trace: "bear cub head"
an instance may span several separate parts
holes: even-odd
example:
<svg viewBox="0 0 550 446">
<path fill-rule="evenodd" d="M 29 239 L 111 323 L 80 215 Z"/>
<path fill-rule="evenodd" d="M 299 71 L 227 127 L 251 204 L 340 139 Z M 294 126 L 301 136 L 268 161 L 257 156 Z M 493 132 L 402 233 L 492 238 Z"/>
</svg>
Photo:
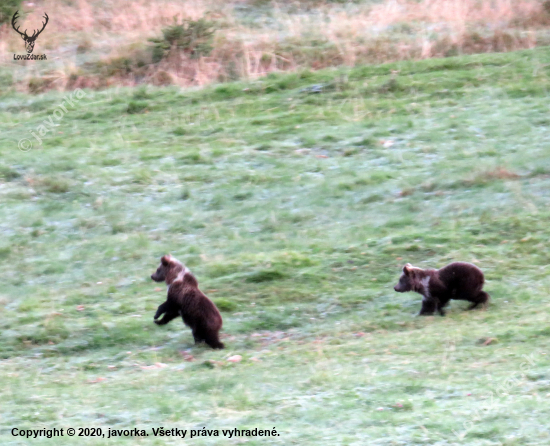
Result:
<svg viewBox="0 0 550 446">
<path fill-rule="evenodd" d="M 414 267 L 408 262 L 403 268 L 403 272 L 398 282 L 394 287 L 395 292 L 406 292 L 413 291 L 419 279 L 418 274 L 422 269 Z"/>
<path fill-rule="evenodd" d="M 157 282 L 161 282 L 165 281 L 168 285 L 169 284 L 176 279 L 180 272 L 182 272 L 184 269 L 183 265 L 178 260 L 174 258 L 169 255 L 165 255 L 161 258 L 161 262 L 155 273 L 151 274 L 151 279 Z"/>
</svg>

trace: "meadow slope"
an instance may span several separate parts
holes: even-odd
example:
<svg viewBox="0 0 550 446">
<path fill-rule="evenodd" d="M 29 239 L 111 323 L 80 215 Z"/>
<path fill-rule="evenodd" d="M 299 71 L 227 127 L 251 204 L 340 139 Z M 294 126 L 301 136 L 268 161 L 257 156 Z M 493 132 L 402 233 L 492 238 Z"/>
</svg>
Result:
<svg viewBox="0 0 550 446">
<path fill-rule="evenodd" d="M 278 433 L 268 444 L 333 445 L 550 445 L 549 294 L 550 120 L 549 116 L 550 48 L 533 50 L 268 76 L 255 82 L 222 84 L 199 90 L 148 87 L 90 92 L 61 114 L 62 92 L 34 96 L 11 93 L 0 97 L 0 442 L 4 445 L 76 444 L 72 437 L 27 440 L 11 436 L 11 428 L 72 427 L 145 428 L 150 437 L 129 439 L 78 438 L 78 445 L 267 444 L 263 438 L 157 438 L 150 428 L 276 428 Z M 162 254 L 170 252 L 194 271 L 204 292 L 223 310 L 225 351 L 193 346 L 191 333 L 178 320 L 163 328 L 153 325 L 152 314 L 165 297 L 165 288 L 149 280 Z M 492 303 L 487 311 L 465 312 L 467 304 L 453 301 L 446 317 L 417 318 L 421 297 L 392 291 L 404 263 L 436 268 L 454 260 L 473 261 L 484 270 Z M 31 134 L 52 117 L 40 146 Z M 22 137 L 34 144 L 27 152 L 17 149 Z M 227 362 L 232 355 L 242 355 L 241 363 Z"/>
<path fill-rule="evenodd" d="M 344 66 L 350 67 L 399 61 L 529 49 L 550 44 L 550 2 L 545 0 L 351 0 L 299 0 L 287 1 L 257 0 L 87 0 L 72 1 L 44 0 L 36 2 L 9 0 L 11 7 L 3 6 L 0 12 L 0 49 L 0 89 L 9 89 L 36 94 L 49 90 L 70 90 L 76 88 L 104 89 L 114 85 L 136 86 L 140 84 L 190 86 L 202 86 L 223 81 L 252 80 L 271 73 Z M 25 27 L 42 27 L 45 12 L 51 17 L 45 32 L 41 35 L 33 54 L 46 54 L 47 58 L 39 63 L 14 61 L 15 54 L 24 51 L 23 41 L 11 26 L 11 16 L 19 8 L 18 24 Z"/>
</svg>

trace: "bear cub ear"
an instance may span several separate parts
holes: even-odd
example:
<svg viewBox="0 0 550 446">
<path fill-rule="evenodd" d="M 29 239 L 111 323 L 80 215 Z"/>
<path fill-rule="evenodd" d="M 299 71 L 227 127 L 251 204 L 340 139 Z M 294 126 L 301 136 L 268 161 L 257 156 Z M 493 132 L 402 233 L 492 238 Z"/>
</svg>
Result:
<svg viewBox="0 0 550 446">
<path fill-rule="evenodd" d="M 412 268 L 412 265 L 409 263 L 407 263 L 403 268 L 403 273 L 408 276 L 408 274 L 409 276 Z"/>
<path fill-rule="evenodd" d="M 161 258 L 161 262 L 163 266 L 168 266 L 170 262 L 171 258 L 171 256 L 170 255 L 166 255 Z"/>
</svg>

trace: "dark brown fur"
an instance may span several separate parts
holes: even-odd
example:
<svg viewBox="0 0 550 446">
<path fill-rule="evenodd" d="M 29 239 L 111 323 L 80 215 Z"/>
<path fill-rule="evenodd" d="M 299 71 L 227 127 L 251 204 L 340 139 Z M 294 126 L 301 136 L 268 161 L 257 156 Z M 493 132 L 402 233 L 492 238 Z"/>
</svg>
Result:
<svg viewBox="0 0 550 446">
<path fill-rule="evenodd" d="M 484 276 L 481 270 L 473 264 L 462 262 L 454 262 L 438 270 L 416 268 L 409 264 L 405 265 L 398 283 L 393 289 L 398 292 L 414 291 L 423 295 L 422 307 L 419 315 L 431 315 L 437 310 L 442 316 L 445 314 L 443 308 L 451 299 L 471 301 L 470 310 L 481 304 L 485 305 L 489 300 L 489 296 L 482 288 L 484 284 Z"/>
<path fill-rule="evenodd" d="M 220 312 L 212 301 L 199 290 L 197 280 L 187 268 L 174 258 L 168 255 L 161 258 L 161 263 L 156 272 L 151 277 L 153 281 L 160 282 L 165 281 L 168 286 L 167 300 L 159 306 L 154 317 L 156 324 L 163 326 L 181 314 L 184 324 L 192 329 L 193 336 L 196 343 L 204 341 L 213 348 L 224 348 L 224 344 L 219 339 L 219 331 L 222 327 L 222 318 Z M 156 320 L 163 314 L 162 319 Z"/>
</svg>

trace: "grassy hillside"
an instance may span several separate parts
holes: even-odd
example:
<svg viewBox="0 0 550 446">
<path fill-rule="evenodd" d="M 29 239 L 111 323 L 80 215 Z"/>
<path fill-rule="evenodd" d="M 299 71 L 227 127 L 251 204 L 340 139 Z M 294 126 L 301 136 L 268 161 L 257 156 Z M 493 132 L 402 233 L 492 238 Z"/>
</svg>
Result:
<svg viewBox="0 0 550 446">
<path fill-rule="evenodd" d="M 548 445 L 549 347 L 550 123 L 548 112 L 550 48 L 530 51 L 271 76 L 255 82 L 226 84 L 194 91 L 171 88 L 113 89 L 87 94 L 59 113 L 62 93 L 29 96 L 12 93 L 0 97 L 0 232 L 0 442 L 8 445 L 131 444 L 267 444 L 263 438 L 154 438 L 151 428 L 211 429 L 275 427 L 280 436 L 269 439 L 268 444 L 333 445 Z M 154 310 L 165 299 L 165 289 L 148 278 L 167 251 L 186 263 L 196 275 L 203 290 L 218 303 L 224 317 L 223 352 L 193 346 L 191 332 L 176 320 L 164 328 L 153 325 Z M 475 262 L 485 271 L 492 302 L 487 311 L 465 312 L 466 303 L 453 301 L 446 317 L 417 318 L 421 297 L 392 291 L 404 263 L 436 268 L 455 260 Z M 65 438 L 28 440 L 10 435 L 12 428 L 65 427 L 144 428 L 150 436 L 142 439 Z M 38 133 L 44 124 L 41 146 L 30 132 Z M 227 361 L 238 354 L 241 362 Z"/>
<path fill-rule="evenodd" d="M 42 0 L 38 2 L 23 2 L 17 23 L 30 29 L 41 28 L 46 12 L 51 19 L 38 40 L 34 54 L 46 54 L 48 59 L 35 62 L 13 61 L 14 54 L 24 51 L 22 39 L 12 28 L 10 20 L 17 7 L 6 8 L 6 25 L 0 27 L 0 88 L 36 93 L 52 90 L 72 90 L 76 88 L 104 89 L 113 85 L 135 86 L 139 84 L 191 86 L 201 86 L 222 81 L 250 80 L 275 72 L 294 72 L 301 69 L 317 70 L 329 67 L 350 66 L 481 53 L 504 52 L 550 45 L 550 4 L 549 0 L 436 0 L 299 0 L 285 1 L 263 0 L 83 0 L 74 1 Z"/>
</svg>

